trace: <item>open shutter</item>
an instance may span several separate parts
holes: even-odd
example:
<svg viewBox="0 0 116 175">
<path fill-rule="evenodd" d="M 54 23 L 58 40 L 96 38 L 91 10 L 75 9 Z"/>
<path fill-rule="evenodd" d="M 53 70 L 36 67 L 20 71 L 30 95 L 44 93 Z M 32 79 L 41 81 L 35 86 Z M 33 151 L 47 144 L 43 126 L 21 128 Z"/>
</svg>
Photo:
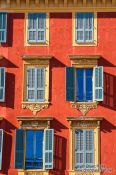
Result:
<svg viewBox="0 0 116 175">
<path fill-rule="evenodd" d="M 37 81 L 37 91 L 36 91 L 37 93 L 36 98 L 37 96 L 37 101 L 41 101 L 40 102 L 45 100 L 45 68 L 38 68 L 36 69 Z"/>
<path fill-rule="evenodd" d="M 24 169 L 24 130 L 20 129 L 16 129 L 16 136 L 15 151 L 15 168 L 20 169 Z"/>
<path fill-rule="evenodd" d="M 76 13 L 76 41 L 79 42 L 84 42 L 84 13 Z"/>
<path fill-rule="evenodd" d="M 0 171 L 2 168 L 2 157 L 3 145 L 3 129 L 0 129 Z"/>
<path fill-rule="evenodd" d="M 75 82 L 74 84 L 75 79 L 74 74 L 74 67 L 66 67 L 66 101 L 74 101 L 74 86 Z"/>
<path fill-rule="evenodd" d="M 93 90 L 94 88 L 93 93 L 93 98 L 94 96 L 93 100 L 98 101 L 103 101 L 103 67 L 101 66 L 97 67 L 94 67 L 93 76 L 94 74 L 93 78 L 94 76 L 93 83 L 94 81 L 93 86 Z"/>
<path fill-rule="evenodd" d="M 84 133 L 85 139 L 85 162 L 86 168 L 91 169 L 89 168 L 93 168 L 94 164 L 94 131 L 92 130 L 84 130 L 85 135 Z"/>
<path fill-rule="evenodd" d="M 0 70 L 0 102 L 4 102 L 5 98 L 5 68 L 1 67 Z"/>
<path fill-rule="evenodd" d="M 53 169 L 53 155 L 54 141 L 54 130 L 52 129 L 45 129 L 44 134 L 44 145 L 43 158 L 44 162 L 43 167 L 45 169 Z"/>
<path fill-rule="evenodd" d="M 93 29 L 93 23 L 94 13 L 92 13 L 86 12 L 88 13 L 84 13 L 84 26 L 85 24 L 84 30 L 84 34 L 85 42 L 93 42 L 93 31 L 94 27 Z"/>
<path fill-rule="evenodd" d="M 35 77 L 36 79 L 35 73 L 36 75 L 36 69 L 34 68 L 28 68 L 27 71 L 27 100 L 31 102 L 32 100 L 32 102 L 35 101 L 35 87 L 36 85 L 35 86 L 36 81 Z"/>
<path fill-rule="evenodd" d="M 83 130 L 76 130 L 75 133 L 75 169 L 82 169 L 84 165 L 84 134 Z"/>
<path fill-rule="evenodd" d="M 37 42 L 44 42 L 46 37 L 46 13 L 38 13 L 37 16 L 38 23 L 37 26 L 38 24 L 37 29 Z"/>
<path fill-rule="evenodd" d="M 5 13 L 0 13 L 0 42 L 5 43 L 6 42 L 7 34 L 7 14 Z"/>
<path fill-rule="evenodd" d="M 37 15 L 34 13 L 29 13 L 28 16 L 28 42 L 36 42 L 37 40 Z"/>
</svg>

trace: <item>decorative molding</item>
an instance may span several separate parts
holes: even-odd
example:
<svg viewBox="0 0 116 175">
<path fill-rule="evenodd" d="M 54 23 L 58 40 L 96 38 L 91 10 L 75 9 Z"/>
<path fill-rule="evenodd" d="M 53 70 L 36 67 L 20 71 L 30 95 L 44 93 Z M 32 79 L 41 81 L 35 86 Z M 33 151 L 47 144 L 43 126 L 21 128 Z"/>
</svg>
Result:
<svg viewBox="0 0 116 175">
<path fill-rule="evenodd" d="M 43 171 L 41 170 L 38 171 L 34 170 L 36 171 L 31 170 L 33 171 L 21 170 L 23 171 L 18 171 L 18 175 L 48 175 L 49 172 L 47 171 Z"/>
<path fill-rule="evenodd" d="M 36 59 L 41 60 L 48 60 L 52 59 L 53 56 L 49 55 L 22 55 L 22 59 L 25 60 L 31 60 L 35 59 L 36 61 Z"/>
<path fill-rule="evenodd" d="M 32 111 L 34 116 L 35 115 L 38 114 L 36 113 L 42 110 L 43 109 L 47 109 L 49 105 L 49 103 L 35 103 L 37 102 L 33 103 L 30 102 L 26 103 L 28 102 L 23 102 L 22 105 L 23 110 L 24 109 L 28 109 Z"/>
<path fill-rule="evenodd" d="M 84 116 L 92 109 L 96 109 L 97 107 L 97 102 L 73 102 L 72 105 L 72 107 L 78 109 L 83 115 Z"/>
<path fill-rule="evenodd" d="M 87 171 L 79 172 L 73 171 L 69 171 L 69 175 L 100 175 L 100 172 L 93 172 L 95 171 L 91 172 L 85 172 Z"/>
</svg>

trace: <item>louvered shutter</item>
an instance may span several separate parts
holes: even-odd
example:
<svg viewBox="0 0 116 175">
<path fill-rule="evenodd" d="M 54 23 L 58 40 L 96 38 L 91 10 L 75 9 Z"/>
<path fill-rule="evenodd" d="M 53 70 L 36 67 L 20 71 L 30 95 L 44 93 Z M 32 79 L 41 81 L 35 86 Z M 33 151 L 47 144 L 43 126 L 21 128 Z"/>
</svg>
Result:
<svg viewBox="0 0 116 175">
<path fill-rule="evenodd" d="M 35 97 L 36 85 L 36 68 L 28 68 L 27 71 L 27 101 L 33 101 L 31 102 L 35 101 Z"/>
<path fill-rule="evenodd" d="M 84 42 L 84 13 L 76 13 L 76 41 L 79 42 Z"/>
<path fill-rule="evenodd" d="M 89 168 L 93 168 L 94 164 L 94 131 L 92 130 L 84 130 L 85 136 L 85 162 L 86 168 L 91 169 Z"/>
<path fill-rule="evenodd" d="M 45 68 L 38 68 L 36 69 L 37 81 L 37 89 L 36 93 L 37 91 L 36 98 L 37 96 L 37 101 L 44 101 L 45 99 Z"/>
<path fill-rule="evenodd" d="M 93 42 L 93 33 L 94 27 L 93 29 L 94 25 L 93 22 L 94 14 L 92 13 L 84 13 L 84 38 L 85 42 Z"/>
<path fill-rule="evenodd" d="M 75 79 L 74 72 L 74 67 L 66 67 L 66 101 L 74 101 L 74 83 Z"/>
<path fill-rule="evenodd" d="M 1 67 L 0 70 L 0 102 L 4 102 L 5 98 L 5 68 Z"/>
<path fill-rule="evenodd" d="M 2 158 L 3 146 L 3 129 L 0 129 L 0 171 L 2 168 Z"/>
<path fill-rule="evenodd" d="M 101 66 L 97 67 L 94 67 L 93 76 L 94 74 L 93 78 L 94 76 L 93 83 L 94 81 L 93 86 L 94 91 L 93 92 L 93 96 L 95 101 L 103 101 L 103 67 Z"/>
<path fill-rule="evenodd" d="M 24 130 L 20 129 L 16 129 L 16 136 L 15 151 L 15 168 L 20 169 L 24 169 Z"/>
<path fill-rule="evenodd" d="M 53 156 L 54 142 L 54 130 L 52 129 L 45 129 L 44 134 L 44 150 L 43 155 L 44 159 L 43 163 L 44 161 L 44 166 L 43 164 L 44 169 L 53 169 Z"/>
<path fill-rule="evenodd" d="M 29 13 L 28 16 L 28 41 L 31 42 L 36 42 L 37 40 L 37 14 L 35 13 Z"/>
<path fill-rule="evenodd" d="M 81 169 L 85 167 L 83 167 L 84 165 L 84 134 L 83 130 L 76 130 L 75 133 L 75 169 Z"/>
<path fill-rule="evenodd" d="M 38 25 L 37 23 L 38 26 L 37 27 L 37 42 L 44 42 L 45 41 L 46 33 L 46 13 L 38 13 L 37 16 Z"/>
<path fill-rule="evenodd" d="M 5 43 L 6 42 L 7 34 L 7 14 L 5 13 L 0 13 L 0 42 Z"/>
</svg>

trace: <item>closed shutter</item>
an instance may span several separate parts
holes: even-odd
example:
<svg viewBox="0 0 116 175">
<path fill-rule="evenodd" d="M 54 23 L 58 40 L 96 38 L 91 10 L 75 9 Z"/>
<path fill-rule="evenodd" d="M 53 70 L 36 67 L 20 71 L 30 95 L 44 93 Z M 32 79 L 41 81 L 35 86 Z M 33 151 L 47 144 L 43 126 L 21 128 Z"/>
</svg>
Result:
<svg viewBox="0 0 116 175">
<path fill-rule="evenodd" d="M 93 87 L 94 91 L 93 92 L 93 96 L 95 101 L 103 101 L 103 67 L 101 66 L 97 67 L 94 67 L 94 71 L 93 72 L 94 76 L 92 77 L 94 77 L 93 82 L 94 80 Z"/>
<path fill-rule="evenodd" d="M 5 98 L 5 68 L 1 67 L 0 70 L 0 102 L 4 102 Z"/>
<path fill-rule="evenodd" d="M 75 169 L 80 169 L 84 168 L 84 134 L 83 130 L 76 130 L 75 133 Z"/>
<path fill-rule="evenodd" d="M 36 78 L 35 73 L 36 75 L 36 69 L 34 68 L 28 68 L 27 71 L 27 100 L 29 101 L 33 101 L 31 102 L 35 101 L 35 97 L 36 85 Z"/>
<path fill-rule="evenodd" d="M 76 13 L 76 41 L 79 42 L 84 42 L 84 13 Z"/>
<path fill-rule="evenodd" d="M 44 150 L 43 154 L 44 160 L 44 166 L 43 164 L 44 169 L 53 169 L 53 156 L 54 142 L 54 130 L 52 129 L 45 129 L 44 134 Z"/>
<path fill-rule="evenodd" d="M 37 15 L 37 19 L 38 23 L 37 26 L 38 24 L 37 29 L 37 42 L 44 42 L 46 37 L 46 13 L 38 13 Z"/>
<path fill-rule="evenodd" d="M 7 34 L 7 14 L 5 13 L 0 13 L 0 42 L 5 43 L 6 42 Z"/>
<path fill-rule="evenodd" d="M 66 67 L 66 101 L 74 101 L 74 83 L 75 79 L 74 72 L 74 67 Z"/>
<path fill-rule="evenodd" d="M 24 130 L 20 129 L 16 129 L 16 136 L 15 151 L 15 168 L 20 169 L 24 169 Z"/>
<path fill-rule="evenodd" d="M 28 16 L 28 41 L 31 42 L 36 42 L 37 40 L 37 17 L 36 13 L 29 13 Z"/>
<path fill-rule="evenodd" d="M 2 158 L 3 146 L 3 129 L 0 129 L 0 171 L 2 168 Z"/>
<path fill-rule="evenodd" d="M 92 130 L 85 130 L 85 160 L 86 168 L 89 168 L 87 169 L 93 168 L 94 162 L 94 131 Z"/>
<path fill-rule="evenodd" d="M 93 26 L 94 28 L 93 24 L 94 26 L 93 22 L 94 14 L 92 13 L 84 13 L 84 21 L 85 19 L 84 23 L 85 27 L 83 28 L 85 28 L 84 32 L 85 42 L 93 42 L 93 28 L 94 30 Z"/>
<path fill-rule="evenodd" d="M 37 68 L 36 72 L 37 70 L 36 75 L 37 73 L 37 96 L 36 94 L 37 98 L 37 101 L 44 101 L 45 99 L 45 68 Z"/>
</svg>

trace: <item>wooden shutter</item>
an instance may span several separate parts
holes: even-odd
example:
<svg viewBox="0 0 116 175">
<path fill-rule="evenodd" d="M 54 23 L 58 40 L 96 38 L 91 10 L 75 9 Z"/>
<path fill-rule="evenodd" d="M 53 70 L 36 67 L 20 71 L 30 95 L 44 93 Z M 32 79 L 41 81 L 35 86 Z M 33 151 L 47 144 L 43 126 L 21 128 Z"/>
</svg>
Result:
<svg viewBox="0 0 116 175">
<path fill-rule="evenodd" d="M 66 101 L 74 101 L 74 88 L 75 90 L 74 86 L 75 82 L 74 83 L 75 79 L 74 72 L 74 67 L 66 67 Z"/>
<path fill-rule="evenodd" d="M 3 146 L 3 129 L 0 129 L 0 171 L 2 168 L 2 158 Z"/>
<path fill-rule="evenodd" d="M 16 129 L 16 136 L 15 151 L 15 168 L 20 169 L 24 169 L 24 130 L 20 129 Z"/>
<path fill-rule="evenodd" d="M 37 91 L 36 98 L 37 96 L 37 101 L 44 101 L 45 99 L 45 68 L 37 68 L 36 72 L 37 80 L 37 89 L 36 93 Z"/>
<path fill-rule="evenodd" d="M 76 41 L 79 42 L 84 42 L 84 13 L 76 13 Z"/>
<path fill-rule="evenodd" d="M 27 100 L 31 102 L 32 100 L 32 102 L 35 101 L 35 97 L 36 85 L 36 68 L 28 68 L 27 71 Z"/>
<path fill-rule="evenodd" d="M 37 22 L 38 20 L 37 29 L 37 42 L 44 42 L 46 37 L 46 13 L 38 13 L 37 16 Z"/>
<path fill-rule="evenodd" d="M 28 42 L 36 42 L 37 40 L 37 14 L 35 13 L 29 13 L 28 16 Z"/>
<path fill-rule="evenodd" d="M 5 13 L 0 13 L 0 42 L 5 43 L 6 42 L 7 34 L 7 14 Z"/>
<path fill-rule="evenodd" d="M 92 130 L 84 130 L 85 144 L 85 162 L 86 168 L 90 169 L 91 168 L 93 167 L 94 163 L 94 131 Z"/>
<path fill-rule="evenodd" d="M 84 38 L 85 42 L 93 42 L 93 33 L 94 27 L 93 24 L 94 26 L 93 21 L 94 17 L 94 13 L 90 13 L 86 12 L 88 13 L 84 13 Z"/>
<path fill-rule="evenodd" d="M 103 67 L 101 66 L 97 67 L 94 67 L 93 76 L 93 83 L 94 81 L 93 86 L 93 90 L 94 88 L 93 93 L 93 98 L 94 96 L 93 100 L 98 101 L 103 101 Z"/>
<path fill-rule="evenodd" d="M 43 164 L 44 169 L 53 169 L 53 156 L 54 142 L 54 130 L 52 129 L 45 129 L 44 134 L 44 150 L 43 155 L 44 159 L 43 163 L 44 161 L 44 166 Z"/>
<path fill-rule="evenodd" d="M 85 167 L 83 167 L 84 165 L 84 134 L 83 130 L 76 130 L 75 133 L 75 169 L 81 169 Z"/>
<path fill-rule="evenodd" d="M 4 102 L 5 98 L 5 68 L 1 67 L 0 70 L 0 102 Z"/>
</svg>

